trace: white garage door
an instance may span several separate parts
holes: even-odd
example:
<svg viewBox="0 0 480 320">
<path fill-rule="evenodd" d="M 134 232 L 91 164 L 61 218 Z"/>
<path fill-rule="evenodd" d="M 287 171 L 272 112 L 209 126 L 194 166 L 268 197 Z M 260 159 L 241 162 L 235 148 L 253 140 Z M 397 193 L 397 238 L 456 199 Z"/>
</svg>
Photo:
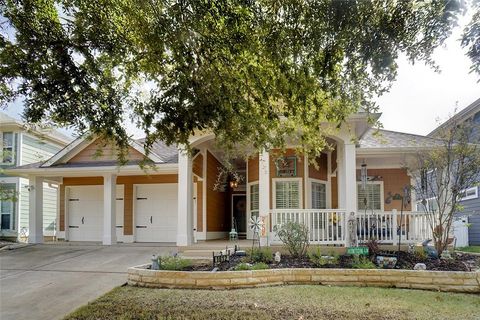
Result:
<svg viewBox="0 0 480 320">
<path fill-rule="evenodd" d="M 69 241 L 101 241 L 103 232 L 103 186 L 76 186 L 67 188 L 68 214 Z M 121 239 L 123 235 L 123 206 L 124 189 L 123 185 L 117 185 L 116 204 L 116 217 L 117 239 Z"/>
<path fill-rule="evenodd" d="M 175 242 L 177 230 L 177 184 L 151 184 L 147 185 L 136 185 L 135 188 L 135 228 L 136 232 L 135 236 L 137 242 Z"/>
</svg>

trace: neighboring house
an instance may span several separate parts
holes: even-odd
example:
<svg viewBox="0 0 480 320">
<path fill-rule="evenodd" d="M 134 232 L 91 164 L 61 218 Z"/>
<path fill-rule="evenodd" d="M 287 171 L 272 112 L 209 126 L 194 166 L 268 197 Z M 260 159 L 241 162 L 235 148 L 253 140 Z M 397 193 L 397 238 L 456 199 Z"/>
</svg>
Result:
<svg viewBox="0 0 480 320">
<path fill-rule="evenodd" d="M 460 203 L 465 209 L 458 215 L 467 215 L 470 226 L 468 229 L 470 245 L 480 245 L 480 209 L 479 186 L 477 185 L 464 190 L 464 196 Z M 459 112 L 450 119 L 428 134 L 428 136 L 434 138 L 439 136 L 443 130 L 454 122 L 455 124 L 471 121 L 474 126 L 470 141 L 473 143 L 480 144 L 480 98 Z"/>
<path fill-rule="evenodd" d="M 29 220 L 29 183 L 28 179 L 6 175 L 4 171 L 10 168 L 47 160 L 69 143 L 71 139 L 56 131 L 45 131 L 33 130 L 27 132 L 21 122 L 0 112 L 0 188 L 2 195 L 0 199 L 1 217 L 1 224 L 0 237 L 9 238 L 20 238 L 28 236 Z M 57 185 L 45 183 L 43 187 L 43 235 L 53 237 L 55 229 L 55 223 L 57 216 Z"/>
<path fill-rule="evenodd" d="M 249 225 L 250 219 L 258 217 L 262 223 L 259 240 L 266 244 L 278 242 L 274 227 L 291 219 L 309 226 L 311 243 L 349 245 L 356 235 L 363 242 L 374 236 L 383 243 L 396 243 L 400 231 L 404 242 L 417 242 L 428 236 L 425 214 L 413 212 L 411 202 L 402 207 L 398 197 L 413 182 L 404 165 L 420 149 L 434 147 L 436 140 L 427 137 L 383 130 L 376 136 L 366 114 L 360 113 L 349 117 L 346 124 L 327 139 L 334 148 L 323 152 L 316 160 L 316 165 L 312 165 L 306 157 L 295 154 L 293 146 L 281 157 L 273 150 L 263 152 L 247 160 L 240 158 L 232 160 L 234 166 L 243 179 L 237 181 L 231 176 L 219 178 L 220 169 L 226 160 L 221 150 L 215 149 L 215 135 L 207 133 L 199 133 L 189 139 L 195 154 L 189 156 L 174 146 L 168 146 L 159 141 L 153 147 L 147 158 L 156 165 L 155 170 L 139 168 L 138 163 L 146 157 L 142 140 L 131 140 L 128 163 L 120 168 L 117 164 L 115 150 L 112 145 L 99 139 L 79 138 L 46 161 L 16 167 L 7 172 L 29 179 L 34 199 L 30 215 L 36 218 L 30 221 L 30 242 L 42 242 L 42 230 L 38 227 L 42 220 L 42 198 L 36 187 L 46 181 L 58 183 L 60 192 L 57 237 L 72 241 L 100 241 L 107 245 L 117 242 L 169 242 L 183 247 L 199 240 L 226 239 L 233 226 L 242 237 L 250 239 L 255 236 Z M 362 164 L 367 164 L 367 182 L 362 186 L 360 175 Z M 357 220 L 357 230 L 349 229 L 350 221 Z M 403 210 L 403 218 L 400 222 L 398 211 Z M 98 150 L 104 150 L 99 157 Z"/>
</svg>

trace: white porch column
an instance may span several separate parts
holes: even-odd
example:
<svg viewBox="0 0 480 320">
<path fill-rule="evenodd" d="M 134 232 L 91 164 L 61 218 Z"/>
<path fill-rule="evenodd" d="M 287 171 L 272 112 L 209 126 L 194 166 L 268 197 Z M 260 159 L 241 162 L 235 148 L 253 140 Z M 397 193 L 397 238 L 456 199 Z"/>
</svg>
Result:
<svg viewBox="0 0 480 320">
<path fill-rule="evenodd" d="M 351 212 L 355 213 L 357 208 L 357 197 L 356 164 L 356 152 L 355 145 L 348 140 L 339 146 L 339 158 L 340 170 L 338 171 L 339 175 L 339 207 L 346 210 L 346 216 L 347 222 Z M 350 245 L 349 236 L 346 223 L 344 228 L 345 236 L 345 241 L 348 247 Z"/>
<path fill-rule="evenodd" d="M 116 175 L 112 174 L 108 174 L 103 176 L 104 182 L 104 189 L 103 200 L 104 206 L 103 229 L 103 245 L 109 245 L 117 243 L 116 234 Z"/>
<path fill-rule="evenodd" d="M 178 170 L 178 209 L 177 232 L 177 246 L 187 246 L 192 244 L 193 222 L 193 191 L 192 168 L 192 160 L 186 151 L 179 149 Z"/>
<path fill-rule="evenodd" d="M 43 243 L 43 178 L 39 177 L 31 176 L 29 179 L 29 226 L 28 243 Z"/>
<path fill-rule="evenodd" d="M 270 170 L 269 154 L 267 151 L 263 151 L 259 156 L 259 216 L 262 220 L 265 228 L 264 232 L 260 231 L 260 245 L 263 246 L 269 245 L 269 234 L 270 198 Z"/>
</svg>

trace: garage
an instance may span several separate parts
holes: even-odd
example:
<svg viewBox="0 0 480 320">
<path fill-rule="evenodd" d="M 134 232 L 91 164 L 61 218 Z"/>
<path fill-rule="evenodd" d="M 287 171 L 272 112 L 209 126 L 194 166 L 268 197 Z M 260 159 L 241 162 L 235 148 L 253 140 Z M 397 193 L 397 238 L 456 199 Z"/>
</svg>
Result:
<svg viewBox="0 0 480 320">
<path fill-rule="evenodd" d="M 135 236 L 136 242 L 176 242 L 177 222 L 177 183 L 166 183 L 164 184 L 147 184 L 134 186 L 135 198 L 134 206 L 135 228 Z"/>
<path fill-rule="evenodd" d="M 68 202 L 68 237 L 69 241 L 101 241 L 103 233 L 103 185 L 96 185 L 94 186 L 72 186 L 67 188 L 67 194 L 66 198 Z M 116 196 L 116 221 L 117 239 L 121 240 L 123 236 L 124 206 L 124 189 L 123 185 L 117 185 Z"/>
</svg>

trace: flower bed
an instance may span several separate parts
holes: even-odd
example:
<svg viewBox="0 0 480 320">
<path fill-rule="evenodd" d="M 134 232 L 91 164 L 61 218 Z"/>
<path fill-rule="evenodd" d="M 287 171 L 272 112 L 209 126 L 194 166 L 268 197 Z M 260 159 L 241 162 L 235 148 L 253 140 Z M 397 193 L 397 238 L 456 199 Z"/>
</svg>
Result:
<svg viewBox="0 0 480 320">
<path fill-rule="evenodd" d="M 150 265 L 136 266 L 128 269 L 128 284 L 136 286 L 158 288 L 179 288 L 230 289 L 276 285 L 293 284 L 344 285 L 355 286 L 366 286 L 387 287 L 420 289 L 440 291 L 480 293 L 480 272 L 423 271 L 376 269 L 349 269 L 301 268 L 270 269 L 266 270 L 231 271 L 210 272 L 204 271 L 177 271 L 155 270 L 149 269 Z"/>
</svg>

